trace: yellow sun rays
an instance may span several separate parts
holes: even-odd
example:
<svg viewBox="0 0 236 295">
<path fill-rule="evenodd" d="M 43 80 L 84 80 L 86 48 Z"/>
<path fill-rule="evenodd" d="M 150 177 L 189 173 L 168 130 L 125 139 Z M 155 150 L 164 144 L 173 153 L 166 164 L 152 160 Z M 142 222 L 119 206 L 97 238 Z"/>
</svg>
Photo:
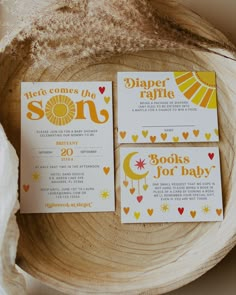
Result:
<svg viewBox="0 0 236 295">
<path fill-rule="evenodd" d="M 216 109 L 216 93 L 215 72 L 175 72 L 174 74 L 176 82 L 180 91 L 184 94 L 185 97 L 193 103 L 201 107 L 211 109 Z"/>
</svg>

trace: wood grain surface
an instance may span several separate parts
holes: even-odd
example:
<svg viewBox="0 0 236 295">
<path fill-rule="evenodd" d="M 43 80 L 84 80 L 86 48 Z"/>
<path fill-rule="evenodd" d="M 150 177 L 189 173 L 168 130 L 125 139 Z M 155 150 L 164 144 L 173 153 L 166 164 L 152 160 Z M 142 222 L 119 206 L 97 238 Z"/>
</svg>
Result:
<svg viewBox="0 0 236 295">
<path fill-rule="evenodd" d="M 101 62 L 92 61 L 87 65 L 66 60 L 61 60 L 51 65 L 36 66 L 29 61 L 27 56 L 28 44 L 18 46 L 20 57 L 15 58 L 3 52 L 0 56 L 0 72 L 5 74 L 0 78 L 0 114 L 1 122 L 11 142 L 20 155 L 20 81 L 99 81 L 104 80 L 113 81 L 114 105 L 115 170 L 116 176 L 116 211 L 112 213 L 42 214 L 26 214 L 17 216 L 20 233 L 17 262 L 26 271 L 46 283 L 68 294 L 161 294 L 177 288 L 199 277 L 223 258 L 236 243 L 236 224 L 235 220 L 236 198 L 235 152 L 236 100 L 236 63 L 227 59 L 212 54 L 188 50 L 146 51 L 112 57 Z M 185 71 L 212 70 L 217 72 L 218 106 L 220 137 L 220 150 L 222 170 L 222 182 L 225 214 L 223 223 L 145 224 L 120 224 L 119 147 L 117 143 L 117 86 L 116 75 L 118 71 Z M 223 35 L 204 22 L 197 16 L 182 8 L 177 10 L 173 8 L 172 14 L 184 24 L 194 30 L 221 41 Z M 204 146 L 208 144 L 187 144 L 183 146 Z M 162 10 L 167 9 L 164 3 Z M 172 144 L 160 146 L 175 146 Z"/>
</svg>

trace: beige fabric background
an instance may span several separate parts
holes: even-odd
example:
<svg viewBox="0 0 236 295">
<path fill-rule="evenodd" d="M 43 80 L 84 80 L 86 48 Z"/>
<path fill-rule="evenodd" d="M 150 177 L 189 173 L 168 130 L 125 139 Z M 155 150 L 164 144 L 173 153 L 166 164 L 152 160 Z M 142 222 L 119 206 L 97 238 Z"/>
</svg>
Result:
<svg viewBox="0 0 236 295">
<path fill-rule="evenodd" d="M 182 288 L 167 294 L 170 295 L 206 295 L 210 294 L 219 295 L 236 295 L 236 248 L 234 248 L 228 256 L 212 270 L 196 281 Z M 185 5 L 205 18 L 228 36 L 228 38 L 236 44 L 236 19 L 235 15 L 236 9 L 236 0 L 181 0 Z M 27 281 L 28 291 L 28 295 L 60 295 L 61 293 L 46 286 L 26 274 L 25 275 Z M 15 19 L 14 15 L 10 14 L 6 11 L 4 11 L 3 6 L 0 6 L 0 37 L 4 36 L 4 34 L 9 33 L 15 23 Z M 50 0 L 42 0 L 38 1 L 34 0 L 19 0 L 22 4 L 22 12 L 26 13 L 33 7 L 45 6 Z M 0 0 L 0 3 L 5 2 L 8 8 L 14 6 L 15 0 Z"/>
</svg>

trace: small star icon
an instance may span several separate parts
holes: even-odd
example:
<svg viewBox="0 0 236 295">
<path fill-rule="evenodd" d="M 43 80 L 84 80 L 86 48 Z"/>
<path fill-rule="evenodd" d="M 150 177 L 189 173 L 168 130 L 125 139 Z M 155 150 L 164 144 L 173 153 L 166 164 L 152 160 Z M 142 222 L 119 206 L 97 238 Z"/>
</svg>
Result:
<svg viewBox="0 0 236 295">
<path fill-rule="evenodd" d="M 138 170 L 139 168 L 140 170 L 146 168 L 144 166 L 146 165 L 145 160 L 146 159 L 142 160 L 140 158 L 138 162 L 137 160 L 135 166 L 137 166 Z"/>
</svg>

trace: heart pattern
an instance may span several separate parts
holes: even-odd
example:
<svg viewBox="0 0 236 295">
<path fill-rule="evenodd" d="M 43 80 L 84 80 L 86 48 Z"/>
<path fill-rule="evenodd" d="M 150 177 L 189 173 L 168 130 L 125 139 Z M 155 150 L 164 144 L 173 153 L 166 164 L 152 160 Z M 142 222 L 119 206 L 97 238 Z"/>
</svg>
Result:
<svg viewBox="0 0 236 295">
<path fill-rule="evenodd" d="M 183 132 L 182 134 L 184 139 L 187 140 L 187 139 L 189 135 L 189 133 L 187 132 Z"/>
<path fill-rule="evenodd" d="M 214 131 L 216 135 L 216 136 L 220 136 L 219 135 L 218 129 L 214 129 Z"/>
<path fill-rule="evenodd" d="M 192 210 L 194 211 L 190 211 L 190 216 L 191 214 L 192 218 L 195 218 L 196 216 L 196 211 Z"/>
<path fill-rule="evenodd" d="M 148 212 L 149 216 L 152 216 L 154 211 L 154 209 L 147 209 L 147 214 Z"/>
<path fill-rule="evenodd" d="M 129 207 L 124 207 L 123 210 L 126 215 L 129 213 L 130 209 Z"/>
<path fill-rule="evenodd" d="M 153 144 L 156 140 L 156 136 L 150 136 L 150 140 Z"/>
<path fill-rule="evenodd" d="M 182 207 L 177 209 L 179 210 L 178 211 L 181 216 L 184 212 L 184 208 Z"/>
<path fill-rule="evenodd" d="M 123 183 L 125 187 L 127 187 L 129 183 L 128 181 L 124 180 Z"/>
<path fill-rule="evenodd" d="M 148 134 L 148 130 L 143 130 L 142 133 L 143 137 L 145 137 L 146 138 Z"/>
<path fill-rule="evenodd" d="M 205 138 L 208 140 L 212 139 L 211 138 L 211 133 L 205 133 Z"/>
<path fill-rule="evenodd" d="M 143 188 L 145 192 L 148 188 L 148 184 L 144 184 L 143 187 Z"/>
<path fill-rule="evenodd" d="M 138 135 L 132 135 L 132 138 L 133 142 L 137 142 L 138 138 Z"/>
<path fill-rule="evenodd" d="M 103 86 L 104 87 L 99 87 L 99 90 L 102 95 L 105 91 L 105 87 Z"/>
<path fill-rule="evenodd" d="M 214 157 L 214 153 L 208 153 L 208 157 L 210 158 L 211 161 Z"/>
<path fill-rule="evenodd" d="M 216 212 L 219 217 L 222 213 L 222 209 L 216 209 Z"/>
<path fill-rule="evenodd" d="M 138 195 L 140 196 L 137 196 L 137 200 L 139 203 L 143 200 L 143 196 L 142 195 Z"/>
<path fill-rule="evenodd" d="M 177 137 L 173 137 L 173 142 L 178 142 L 179 141 L 179 137 L 175 136 Z"/>
<path fill-rule="evenodd" d="M 30 185 L 26 184 L 28 185 L 24 184 L 23 186 L 23 190 L 26 192 L 28 192 L 30 187 Z"/>
<path fill-rule="evenodd" d="M 139 219 L 141 214 L 139 213 L 141 212 L 136 212 L 138 211 L 134 212 L 134 216 L 137 221 Z"/>
<path fill-rule="evenodd" d="M 124 131 L 120 131 L 120 133 L 119 133 L 121 138 L 124 139 L 126 135 L 126 132 Z"/>
<path fill-rule="evenodd" d="M 130 193 L 133 194 L 134 194 L 135 190 L 135 188 L 130 188 Z"/>
<path fill-rule="evenodd" d="M 161 133 L 161 137 L 163 141 L 165 141 L 167 137 L 167 133 Z"/>
<path fill-rule="evenodd" d="M 193 130 L 193 133 L 195 137 L 198 137 L 199 135 L 199 130 Z"/>
<path fill-rule="evenodd" d="M 110 167 L 103 167 L 103 170 L 106 175 L 108 175 L 108 174 L 110 171 Z"/>
<path fill-rule="evenodd" d="M 105 103 L 108 104 L 110 100 L 110 96 L 105 96 L 104 99 Z"/>
</svg>

